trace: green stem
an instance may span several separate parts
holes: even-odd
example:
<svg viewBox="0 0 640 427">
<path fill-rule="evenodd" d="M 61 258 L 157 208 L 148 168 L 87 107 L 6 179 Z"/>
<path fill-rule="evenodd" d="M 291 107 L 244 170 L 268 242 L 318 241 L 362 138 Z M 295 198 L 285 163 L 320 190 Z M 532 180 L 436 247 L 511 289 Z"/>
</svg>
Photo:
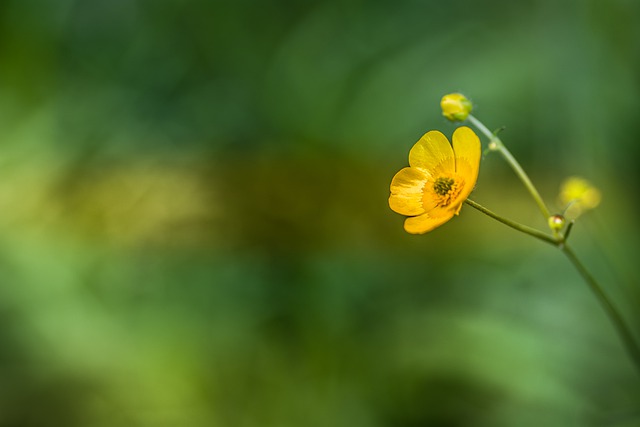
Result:
<svg viewBox="0 0 640 427">
<path fill-rule="evenodd" d="M 559 248 L 567 257 L 570 260 L 596 296 L 616 328 L 635 364 L 640 370 L 640 348 L 636 342 L 631 332 L 621 315 L 604 292 L 598 283 L 576 256 L 572 249 L 568 245 L 564 244 Z"/>
<path fill-rule="evenodd" d="M 499 151 L 500 153 L 518 176 L 525 186 L 537 204 L 541 212 L 544 216 L 545 220 L 549 218 L 551 214 L 539 193 L 522 167 L 498 137 L 493 133 L 481 122 L 472 115 L 468 115 L 468 120 L 477 128 L 490 139 L 490 149 L 493 150 Z"/>
<path fill-rule="evenodd" d="M 640 372 L 640 348 L 630 330 L 627 326 L 623 317 L 604 292 L 602 288 L 586 268 L 579 260 L 573 251 L 566 243 L 566 239 L 569 230 L 562 236 L 554 237 L 546 234 L 538 230 L 505 218 L 493 212 L 472 200 L 467 199 L 465 203 L 492 218 L 516 230 L 558 247 L 566 256 L 571 262 L 596 296 L 605 311 L 613 323 L 616 330 L 620 336 L 626 348 L 637 368 Z"/>
<path fill-rule="evenodd" d="M 466 199 L 465 203 L 496 220 L 516 230 L 529 235 L 558 247 L 558 240 L 555 238 L 538 230 L 516 222 L 510 220 L 499 215 L 470 199 Z"/>
</svg>

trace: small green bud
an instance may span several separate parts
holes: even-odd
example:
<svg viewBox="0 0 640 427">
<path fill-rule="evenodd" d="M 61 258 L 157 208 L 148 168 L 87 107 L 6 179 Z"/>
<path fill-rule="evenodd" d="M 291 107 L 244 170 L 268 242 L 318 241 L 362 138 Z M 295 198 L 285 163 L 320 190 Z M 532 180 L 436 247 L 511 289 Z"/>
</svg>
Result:
<svg viewBox="0 0 640 427">
<path fill-rule="evenodd" d="M 557 232 L 561 230 L 564 226 L 566 222 L 565 217 L 559 214 L 551 215 L 548 219 L 548 224 L 552 231 Z"/>
<path fill-rule="evenodd" d="M 465 121 L 473 107 L 471 102 L 463 95 L 459 93 L 452 93 L 444 96 L 441 101 L 441 107 L 443 115 L 450 121 Z"/>
</svg>

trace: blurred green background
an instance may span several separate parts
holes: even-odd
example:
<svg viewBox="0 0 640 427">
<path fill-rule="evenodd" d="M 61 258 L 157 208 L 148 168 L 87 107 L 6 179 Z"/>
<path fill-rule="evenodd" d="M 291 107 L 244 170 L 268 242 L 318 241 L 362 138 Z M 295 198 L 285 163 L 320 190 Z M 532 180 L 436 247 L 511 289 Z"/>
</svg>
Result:
<svg viewBox="0 0 640 427">
<path fill-rule="evenodd" d="M 602 206 L 581 218 L 572 232 L 573 247 L 623 311 L 638 336 L 640 296 L 637 266 L 640 236 L 637 219 L 640 140 L 640 5 L 636 0 L 532 1 L 244 0 L 229 2 L 198 0 L 4 0 L 0 5 L 0 426 L 333 426 L 640 426 L 640 379 L 600 305 L 569 263 L 552 247 L 518 233 L 465 206 L 460 216 L 425 236 L 410 236 L 387 204 L 390 179 L 406 164 L 409 149 L 425 131 L 436 128 L 450 136 L 456 127 L 440 116 L 439 100 L 446 92 L 461 91 L 475 101 L 475 114 L 491 129 L 506 126 L 501 136 L 553 208 L 562 179 L 581 174 L 602 189 Z M 531 198 L 498 155 L 486 155 L 473 198 L 496 212 L 539 228 L 546 226 Z"/>
</svg>

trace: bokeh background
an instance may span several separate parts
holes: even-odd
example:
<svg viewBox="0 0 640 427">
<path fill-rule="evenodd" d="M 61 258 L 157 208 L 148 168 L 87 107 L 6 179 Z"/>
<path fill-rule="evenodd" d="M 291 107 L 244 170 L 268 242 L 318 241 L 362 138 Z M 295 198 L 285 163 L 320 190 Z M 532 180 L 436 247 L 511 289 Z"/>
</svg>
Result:
<svg viewBox="0 0 640 427">
<path fill-rule="evenodd" d="M 633 0 L 513 1 L 213 0 L 5 0 L 0 3 L 0 426 L 257 426 L 396 426 L 640 426 L 640 379 L 598 301 L 557 249 L 511 230 L 468 207 L 446 225 L 422 237 L 403 232 L 403 218 L 387 208 L 388 187 L 393 174 L 406 165 L 409 149 L 426 130 L 439 129 L 449 136 L 456 127 L 440 116 L 439 101 L 443 94 L 461 90 L 475 102 L 475 114 L 491 129 L 506 126 L 501 135 L 555 211 L 559 183 L 569 175 L 582 175 L 602 189 L 602 205 L 578 220 L 571 239 L 577 252 L 619 306 L 638 336 L 640 297 L 636 256 L 640 248 L 637 193 L 640 127 L 640 3 Z M 545 222 L 519 181 L 497 154 L 484 157 L 473 199 L 504 215 L 544 230 Z"/>
</svg>

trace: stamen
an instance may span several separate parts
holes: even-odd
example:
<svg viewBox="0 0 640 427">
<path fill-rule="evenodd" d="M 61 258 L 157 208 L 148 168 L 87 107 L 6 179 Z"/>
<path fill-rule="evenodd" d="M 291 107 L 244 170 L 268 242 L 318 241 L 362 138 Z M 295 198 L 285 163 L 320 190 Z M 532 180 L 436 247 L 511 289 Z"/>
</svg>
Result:
<svg viewBox="0 0 640 427">
<path fill-rule="evenodd" d="M 453 178 L 444 177 L 440 177 L 435 180 L 433 187 L 436 194 L 443 196 L 447 195 L 451 190 L 453 186 L 454 182 Z"/>
<path fill-rule="evenodd" d="M 464 186 L 464 180 L 459 176 L 450 174 L 446 174 L 437 178 L 432 182 L 431 187 L 425 190 L 423 203 L 427 206 L 447 207 L 457 198 Z"/>
</svg>

